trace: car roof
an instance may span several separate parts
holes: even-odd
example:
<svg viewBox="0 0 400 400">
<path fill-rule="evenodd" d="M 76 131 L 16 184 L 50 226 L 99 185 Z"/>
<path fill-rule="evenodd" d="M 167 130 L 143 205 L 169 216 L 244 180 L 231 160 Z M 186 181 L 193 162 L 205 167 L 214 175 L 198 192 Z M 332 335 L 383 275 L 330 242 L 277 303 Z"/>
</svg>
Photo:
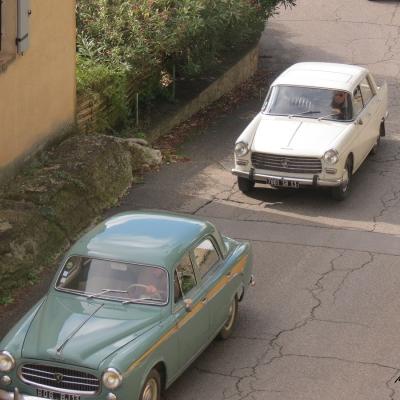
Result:
<svg viewBox="0 0 400 400">
<path fill-rule="evenodd" d="M 200 238 L 212 233 L 221 249 L 225 253 L 225 246 L 221 237 L 214 226 L 209 222 L 190 216 L 164 212 L 150 211 L 152 212 L 137 211 L 118 214 L 102 222 L 76 242 L 66 256 L 77 255 L 141 264 L 163 266 L 170 269 L 177 263 L 190 246 Z"/>
<path fill-rule="evenodd" d="M 367 69 L 362 67 L 353 65 L 336 63 L 310 62 L 296 63 L 287 69 L 274 81 L 272 85 L 289 85 L 336 89 L 343 90 L 352 92 L 360 80 L 368 73 Z"/>
</svg>

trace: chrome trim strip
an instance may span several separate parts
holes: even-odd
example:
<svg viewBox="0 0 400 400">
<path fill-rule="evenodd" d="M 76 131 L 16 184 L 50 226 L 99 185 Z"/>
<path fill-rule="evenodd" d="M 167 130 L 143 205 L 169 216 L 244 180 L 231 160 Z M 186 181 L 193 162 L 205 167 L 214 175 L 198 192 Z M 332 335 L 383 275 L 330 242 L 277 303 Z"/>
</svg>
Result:
<svg viewBox="0 0 400 400">
<path fill-rule="evenodd" d="M 255 173 L 253 176 L 255 181 L 261 180 L 266 180 L 267 178 L 272 179 L 277 179 L 285 181 L 292 181 L 297 182 L 302 185 L 308 185 L 310 186 L 314 184 L 312 179 L 308 178 L 286 177 L 283 176 L 262 174 Z M 317 180 L 317 186 L 322 186 L 331 187 L 338 186 L 342 183 L 342 179 L 330 180 L 323 180 L 319 178 Z M 249 173 L 235 169 L 232 169 L 232 174 L 249 179 Z"/>
</svg>

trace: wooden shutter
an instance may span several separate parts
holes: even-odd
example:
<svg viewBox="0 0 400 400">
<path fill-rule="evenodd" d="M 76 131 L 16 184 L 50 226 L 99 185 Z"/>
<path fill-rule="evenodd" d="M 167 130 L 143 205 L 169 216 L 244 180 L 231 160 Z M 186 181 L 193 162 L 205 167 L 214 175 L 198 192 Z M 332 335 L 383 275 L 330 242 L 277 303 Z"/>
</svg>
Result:
<svg viewBox="0 0 400 400">
<path fill-rule="evenodd" d="M 3 0 L 0 0 L 0 53 L 2 49 L 3 33 Z"/>
<path fill-rule="evenodd" d="M 17 0 L 17 37 L 16 41 L 17 45 L 17 52 L 20 54 L 24 53 L 28 49 L 29 45 L 29 18 L 31 14 L 30 4 L 30 0 Z"/>
</svg>

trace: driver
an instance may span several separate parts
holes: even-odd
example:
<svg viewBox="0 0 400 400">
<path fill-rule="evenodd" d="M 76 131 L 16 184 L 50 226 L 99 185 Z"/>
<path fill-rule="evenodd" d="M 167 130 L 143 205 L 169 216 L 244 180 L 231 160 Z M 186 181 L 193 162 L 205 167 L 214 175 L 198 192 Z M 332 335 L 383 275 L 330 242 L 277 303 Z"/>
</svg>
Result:
<svg viewBox="0 0 400 400">
<path fill-rule="evenodd" d="M 150 297 L 155 295 L 160 297 L 164 300 L 166 293 L 166 275 L 161 268 L 149 267 L 145 267 L 140 271 L 136 284 L 144 286 L 140 288 L 140 295 L 146 294 L 150 296 Z"/>
<path fill-rule="evenodd" d="M 331 105 L 332 109 L 332 113 L 336 116 L 337 119 L 341 120 L 345 120 L 349 119 L 348 116 L 349 106 L 348 95 L 346 92 L 342 91 L 335 91 L 334 94 Z"/>
</svg>

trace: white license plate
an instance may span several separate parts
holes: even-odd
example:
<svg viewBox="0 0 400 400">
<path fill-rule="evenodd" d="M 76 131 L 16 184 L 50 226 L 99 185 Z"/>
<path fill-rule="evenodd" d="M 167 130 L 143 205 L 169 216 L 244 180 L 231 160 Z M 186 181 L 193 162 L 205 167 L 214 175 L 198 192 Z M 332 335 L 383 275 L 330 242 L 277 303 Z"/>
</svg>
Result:
<svg viewBox="0 0 400 400">
<path fill-rule="evenodd" d="M 295 181 L 279 179 L 275 178 L 266 178 L 266 183 L 273 186 L 287 187 L 292 188 L 299 188 L 299 182 Z"/>
<path fill-rule="evenodd" d="M 80 400 L 80 396 L 78 395 L 64 393 L 60 393 L 47 390 L 43 389 L 37 389 L 37 396 L 45 399 L 60 400 Z"/>
</svg>

